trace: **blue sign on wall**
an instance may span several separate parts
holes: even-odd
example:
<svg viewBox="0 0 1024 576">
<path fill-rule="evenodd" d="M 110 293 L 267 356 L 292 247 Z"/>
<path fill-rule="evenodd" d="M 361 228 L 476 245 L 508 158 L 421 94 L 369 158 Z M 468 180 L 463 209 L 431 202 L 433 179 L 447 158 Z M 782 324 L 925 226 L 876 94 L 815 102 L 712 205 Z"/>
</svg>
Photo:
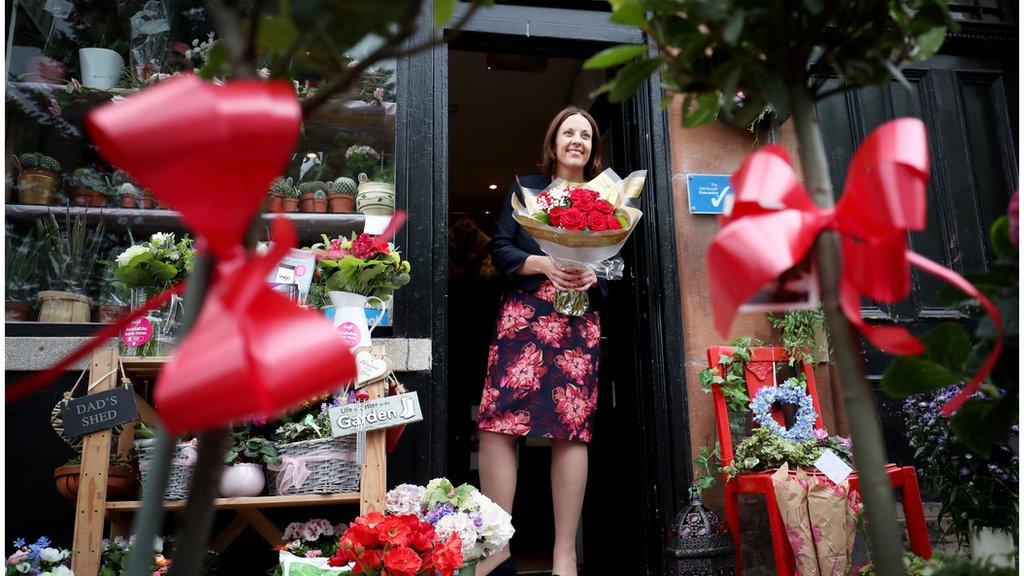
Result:
<svg viewBox="0 0 1024 576">
<path fill-rule="evenodd" d="M 730 183 L 730 175 L 706 174 L 687 174 L 686 179 L 690 214 L 723 214 L 727 199 L 733 193 Z"/>
</svg>

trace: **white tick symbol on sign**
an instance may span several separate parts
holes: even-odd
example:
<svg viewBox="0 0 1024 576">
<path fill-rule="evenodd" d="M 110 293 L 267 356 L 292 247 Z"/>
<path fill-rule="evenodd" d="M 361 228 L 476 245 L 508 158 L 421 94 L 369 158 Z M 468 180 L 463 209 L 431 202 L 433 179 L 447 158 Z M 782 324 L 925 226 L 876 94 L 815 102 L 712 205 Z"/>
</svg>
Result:
<svg viewBox="0 0 1024 576">
<path fill-rule="evenodd" d="M 730 190 L 730 186 L 725 186 L 722 190 L 716 197 L 711 199 L 711 203 L 713 207 L 717 208 L 721 205 L 723 200 Z"/>
</svg>

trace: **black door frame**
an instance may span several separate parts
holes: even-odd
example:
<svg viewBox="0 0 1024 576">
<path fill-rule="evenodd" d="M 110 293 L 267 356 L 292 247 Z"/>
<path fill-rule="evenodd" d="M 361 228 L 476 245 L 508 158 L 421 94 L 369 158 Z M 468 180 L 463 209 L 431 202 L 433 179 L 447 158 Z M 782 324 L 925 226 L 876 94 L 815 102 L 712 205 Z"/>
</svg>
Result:
<svg viewBox="0 0 1024 576">
<path fill-rule="evenodd" d="M 448 45 L 442 44 L 398 62 L 397 176 L 399 205 L 409 209 L 409 222 L 397 239 L 419 271 L 405 290 L 397 292 L 396 336 L 431 339 L 433 360 L 430 382 L 417 387 L 428 419 L 417 434 L 416 478 L 421 481 L 445 472 L 447 465 L 447 344 L 448 98 Z M 635 127 L 640 162 L 648 171 L 648 190 L 644 203 L 644 216 L 634 242 L 640 242 L 647 273 L 631 280 L 647 309 L 637 311 L 638 340 L 649 347 L 649 355 L 638 367 L 636 377 L 649 396 L 641 399 L 644 446 L 636 447 L 645 453 L 645 469 L 639 472 L 651 485 L 643 497 L 647 518 L 657 519 L 648 554 L 660 559 L 661 539 L 686 491 L 692 475 L 683 348 L 683 326 L 675 236 L 667 116 L 660 106 L 662 91 L 659 78 L 652 78 L 637 93 Z M 500 5 L 480 11 L 464 30 L 468 34 L 502 34 L 610 44 L 646 42 L 639 29 L 608 23 L 608 12 Z M 431 3 L 426 1 L 415 43 L 434 38 Z M 659 572 L 660 560 L 654 560 L 649 569 Z M 455 20 L 468 8 L 459 4 Z"/>
</svg>

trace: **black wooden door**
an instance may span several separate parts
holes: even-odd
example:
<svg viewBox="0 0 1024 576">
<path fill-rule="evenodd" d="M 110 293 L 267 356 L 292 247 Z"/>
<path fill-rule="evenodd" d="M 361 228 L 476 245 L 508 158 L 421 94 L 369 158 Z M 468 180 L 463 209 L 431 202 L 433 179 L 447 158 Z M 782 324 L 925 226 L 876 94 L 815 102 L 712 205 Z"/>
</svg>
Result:
<svg viewBox="0 0 1024 576">
<path fill-rule="evenodd" d="M 877 126 L 893 118 L 912 116 L 920 118 L 926 123 L 931 161 L 931 179 L 928 189 L 928 215 L 926 231 L 910 234 L 911 249 L 960 273 L 985 270 L 992 259 L 987 242 L 987 231 L 994 219 L 1005 213 L 1009 198 L 1017 186 L 1016 65 L 989 47 L 987 53 L 968 49 L 965 54 L 942 54 L 904 70 L 910 89 L 898 83 L 833 96 L 819 103 L 818 112 L 837 198 L 841 194 L 848 164 L 857 145 Z M 966 309 L 948 309 L 937 297 L 945 285 L 934 277 L 913 271 L 911 295 L 899 304 L 878 306 L 865 301 L 864 316 L 877 322 L 904 324 L 918 334 L 944 321 L 970 322 Z M 876 386 L 890 358 L 864 343 L 868 379 L 876 392 L 890 460 L 905 464 L 912 462 L 912 454 L 906 444 L 899 401 L 886 398 Z"/>
</svg>

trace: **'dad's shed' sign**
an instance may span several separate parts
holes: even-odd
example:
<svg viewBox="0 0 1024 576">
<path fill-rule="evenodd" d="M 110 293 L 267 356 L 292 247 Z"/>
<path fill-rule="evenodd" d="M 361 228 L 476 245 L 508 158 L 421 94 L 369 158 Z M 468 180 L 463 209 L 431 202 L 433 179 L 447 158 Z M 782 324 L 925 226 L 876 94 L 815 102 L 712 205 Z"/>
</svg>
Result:
<svg viewBox="0 0 1024 576">
<path fill-rule="evenodd" d="M 73 399 L 62 412 L 62 418 L 65 434 L 69 437 L 76 437 L 110 428 L 136 420 L 138 416 L 134 393 L 132 389 L 124 387 L 118 387 L 110 390 Z"/>
</svg>

